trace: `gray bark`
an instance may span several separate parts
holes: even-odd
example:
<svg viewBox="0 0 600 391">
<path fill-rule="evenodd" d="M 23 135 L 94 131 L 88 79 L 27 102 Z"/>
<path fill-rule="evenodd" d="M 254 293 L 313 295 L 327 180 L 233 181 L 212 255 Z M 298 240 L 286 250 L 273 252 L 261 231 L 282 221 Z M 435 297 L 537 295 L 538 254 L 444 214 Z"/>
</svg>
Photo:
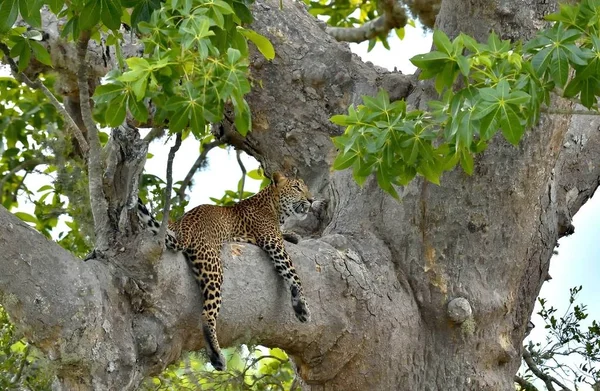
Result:
<svg viewBox="0 0 600 391">
<path fill-rule="evenodd" d="M 316 193 L 330 201 L 324 219 L 311 218 L 303 231 L 314 237 L 288 247 L 302 280 L 312 314 L 311 323 L 298 324 L 290 307 L 288 294 L 262 251 L 250 245 L 224 245 L 225 280 L 222 310 L 217 326 L 222 347 L 245 342 L 281 347 L 293 356 L 308 390 L 511 390 L 520 359 L 521 344 L 534 301 L 547 274 L 550 258 L 558 237 L 568 231 L 571 217 L 599 186 L 600 122 L 566 116 L 546 116 L 515 148 L 498 137 L 476 161 L 475 173 L 471 178 L 458 169 L 444 175 L 441 187 L 418 179 L 402 190 L 402 203 L 381 192 L 373 178 L 359 189 L 349 172 L 330 172 L 335 151 L 329 138 L 342 131 L 327 119 L 360 102 L 360 96 L 385 87 L 394 99 L 406 97 L 415 105 L 423 105 L 432 97 L 429 87 L 410 76 L 387 72 L 360 61 L 346 46 L 327 36 L 301 4 L 285 1 L 282 11 L 274 1 L 256 4 L 254 27 L 273 42 L 278 56 L 271 63 L 253 55 L 253 76 L 263 83 L 247 97 L 252 108 L 254 129 L 245 142 L 258 153 L 268 170 L 296 171 Z M 21 223 L 4 210 L 0 210 L 0 300 L 26 335 L 59 363 L 61 380 L 66 389 L 133 389 L 144 375 L 156 373 L 179 357 L 182 350 L 202 348 L 199 294 L 181 256 L 161 251 L 149 236 L 130 243 L 109 256 L 109 262 L 80 262 Z M 444 0 L 436 23 L 451 36 L 463 31 L 483 39 L 491 25 L 505 37 L 529 37 L 555 3 L 512 0 L 501 2 Z M 448 302 L 460 296 L 468 301 L 473 315 L 459 325 L 448 315 Z M 570 103 L 556 99 L 556 106 L 569 109 Z"/>
</svg>

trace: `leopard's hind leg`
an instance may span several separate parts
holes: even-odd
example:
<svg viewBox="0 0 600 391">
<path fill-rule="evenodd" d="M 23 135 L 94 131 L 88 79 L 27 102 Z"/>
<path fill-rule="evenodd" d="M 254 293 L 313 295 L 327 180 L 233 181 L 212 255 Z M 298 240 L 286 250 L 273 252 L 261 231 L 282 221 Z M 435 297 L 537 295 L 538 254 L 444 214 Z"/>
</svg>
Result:
<svg viewBox="0 0 600 391">
<path fill-rule="evenodd" d="M 216 370 L 222 371 L 226 369 L 226 363 L 218 342 L 216 330 L 216 323 L 220 308 L 221 302 L 221 288 L 223 277 L 222 268 L 220 260 L 220 249 L 207 248 L 198 249 L 186 249 L 183 252 L 190 266 L 199 285 L 203 297 L 202 324 L 205 343 L 208 355 L 211 363 Z"/>
</svg>

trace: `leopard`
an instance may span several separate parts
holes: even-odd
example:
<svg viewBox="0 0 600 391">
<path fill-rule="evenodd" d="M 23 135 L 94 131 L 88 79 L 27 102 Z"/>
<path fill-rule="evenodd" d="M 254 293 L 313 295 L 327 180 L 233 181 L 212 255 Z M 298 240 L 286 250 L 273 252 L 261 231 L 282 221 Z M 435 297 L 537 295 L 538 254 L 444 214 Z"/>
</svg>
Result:
<svg viewBox="0 0 600 391">
<path fill-rule="evenodd" d="M 202 326 L 206 351 L 213 367 L 220 372 L 226 370 L 226 363 L 219 344 L 216 331 L 216 323 L 221 307 L 223 275 L 223 266 L 220 257 L 222 245 L 227 242 L 243 242 L 258 246 L 268 254 L 277 272 L 284 282 L 291 294 L 291 302 L 296 318 L 302 323 L 310 321 L 310 311 L 303 292 L 301 281 L 283 242 L 287 235 L 280 227 L 290 218 L 301 220 L 306 218 L 312 205 L 315 201 L 303 180 L 287 176 L 275 171 L 270 184 L 254 195 L 231 206 L 222 206 L 203 204 L 188 211 L 179 219 L 168 223 L 165 239 L 165 247 L 173 251 L 182 252 L 200 288 L 202 296 Z M 161 225 L 151 214 L 139 197 L 137 213 L 140 226 L 156 235 L 159 231 Z"/>
</svg>

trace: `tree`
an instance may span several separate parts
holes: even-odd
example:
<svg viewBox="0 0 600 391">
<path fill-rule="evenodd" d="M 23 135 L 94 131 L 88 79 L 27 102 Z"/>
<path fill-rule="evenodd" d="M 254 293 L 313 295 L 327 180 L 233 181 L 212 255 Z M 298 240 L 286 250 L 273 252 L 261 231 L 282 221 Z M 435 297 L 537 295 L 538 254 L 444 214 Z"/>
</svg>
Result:
<svg viewBox="0 0 600 391">
<path fill-rule="evenodd" d="M 313 191 L 328 201 L 326 214 L 307 219 L 300 231 L 305 235 L 300 244 L 288 246 L 304 285 L 312 312 L 312 323 L 296 323 L 288 307 L 288 297 L 263 253 L 253 246 L 226 247 L 223 308 L 217 325 L 222 347 L 245 341 L 280 347 L 291 355 L 308 389 L 514 389 L 513 378 L 520 364 L 521 343 L 536 298 L 546 276 L 556 239 L 571 231 L 570 218 L 597 188 L 600 168 L 594 163 L 600 143 L 596 120 L 568 114 L 575 104 L 559 97 L 542 100 L 560 114 L 527 115 L 531 127 L 515 148 L 498 135 L 474 159 L 465 151 L 461 164 L 472 176 L 456 168 L 445 173 L 438 187 L 422 178 L 435 180 L 440 174 L 419 167 L 419 175 L 400 189 L 401 203 L 384 191 L 393 192 L 381 174 L 377 178 L 352 170 L 363 185 L 359 187 L 349 170 L 331 171 L 337 152 L 331 138 L 343 131 L 329 119 L 348 111 L 348 106 L 362 103 L 362 96 L 375 96 L 382 87 L 392 102 L 404 97 L 410 106 L 425 108 L 427 102 L 440 99 L 432 83 L 417 81 L 415 76 L 386 71 L 362 62 L 334 38 L 346 32 L 359 31 L 363 39 L 382 40 L 391 28 L 402 28 L 406 15 L 395 2 L 368 3 L 374 7 L 363 12 L 370 19 L 361 30 L 345 30 L 366 21 L 349 15 L 355 9 L 347 5 L 331 16 L 337 26 L 323 27 L 298 2 L 257 3 L 252 8 L 252 30 L 235 26 L 249 22 L 250 13 L 243 2 L 210 2 L 199 8 L 197 20 L 177 26 L 181 36 L 171 34 L 173 46 L 184 47 L 186 34 L 197 51 L 170 59 L 180 65 L 189 62 L 190 74 L 159 59 L 138 60 L 140 50 L 135 34 L 106 33 L 106 46 L 93 40 L 97 22 L 116 30 L 119 18 L 156 41 L 166 39 L 155 25 L 161 21 L 179 21 L 176 12 L 191 12 L 192 1 L 120 1 L 134 10 L 121 16 L 115 0 L 72 2 L 63 16 L 69 20 L 58 34 L 59 21 L 45 8 L 40 21 L 27 2 L 17 2 L 22 18 L 31 25 L 43 24 L 45 33 L 17 31 L 8 57 L 20 55 L 18 63 L 12 64 L 17 77 L 52 100 L 53 93 L 35 76 L 40 72 L 46 77 L 50 60 L 58 77 L 53 86 L 65 109 L 60 105 L 33 107 L 16 125 L 7 125 L 15 136 L 10 167 L 3 173 L 12 190 L 19 188 L 18 166 L 34 158 L 56 159 L 50 163 L 70 185 L 60 191 L 72 196 L 71 203 L 53 202 L 54 209 L 67 208 L 74 218 L 73 248 L 92 237 L 96 258 L 84 263 L 0 208 L 0 301 L 24 335 L 56 362 L 60 382 L 65 389 L 134 389 L 146 375 L 156 374 L 184 351 L 202 348 L 199 296 L 182 258 L 161 249 L 161 239 L 137 234 L 133 210 L 148 141 L 162 132 L 167 118 L 169 131 L 228 144 L 257 158 L 268 174 L 276 170 L 297 173 Z M 446 0 L 442 2 L 405 2 L 427 5 L 429 22 L 437 11 L 436 26 L 451 38 L 467 32 L 478 42 L 486 42 L 493 29 L 503 40 L 529 39 L 544 25 L 542 17 L 556 10 L 556 2 L 506 1 L 503 4 Z M 49 126 L 50 123 L 65 131 L 50 134 L 63 153 L 21 156 L 23 150 L 36 152 L 19 131 Z M 79 176 L 88 185 L 94 232 L 83 229 L 86 215 L 73 200 L 82 199 Z M 0 31 L 9 31 L 16 17 L 17 1 L 6 1 L 0 6 L 0 14 L 9 16 Z M 249 49 L 252 89 L 247 79 L 244 36 L 256 43 L 259 50 Z M 435 87 L 448 90 L 458 70 L 451 65 Z M 563 85 L 563 54 L 547 59 L 559 69 L 554 84 Z M 106 141 L 102 137 L 94 120 L 114 127 Z M 135 127 L 155 127 L 144 141 Z M 209 136 L 204 131 L 205 123 L 221 122 Z M 146 56 L 161 51 L 146 40 Z M 62 0 L 48 4 L 56 14 L 63 6 Z M 203 39 L 215 34 L 210 45 L 219 49 L 218 57 Z M 574 90 L 582 103 L 589 106 L 589 96 Z M 139 97 L 152 97 L 153 103 L 148 110 Z M 197 88 L 204 79 L 215 94 Z M 433 160 L 440 163 L 447 156 L 439 150 Z M 267 36 L 277 53 L 273 60 Z M 171 197 L 164 198 L 167 217 Z M 599 10 L 592 0 L 583 4 Z M 94 90 L 94 113 L 89 98 Z"/>
<path fill-rule="evenodd" d="M 569 304 L 565 312 L 559 316 L 556 308 L 547 306 L 547 301 L 543 298 L 539 298 L 540 309 L 538 313 L 544 321 L 544 327 L 547 331 L 544 343 L 531 341 L 523 348 L 524 374 L 515 378 L 521 390 L 539 390 L 528 380 L 539 379 L 538 384 L 542 384 L 549 390 L 559 389 L 564 390 L 577 389 L 585 384 L 595 389 L 600 383 L 599 379 L 600 373 L 598 367 L 600 347 L 600 331 L 597 320 L 588 321 L 588 327 L 583 327 L 582 323 L 588 316 L 587 306 L 582 304 L 576 304 L 577 296 L 583 287 L 579 286 L 570 289 Z"/>
</svg>

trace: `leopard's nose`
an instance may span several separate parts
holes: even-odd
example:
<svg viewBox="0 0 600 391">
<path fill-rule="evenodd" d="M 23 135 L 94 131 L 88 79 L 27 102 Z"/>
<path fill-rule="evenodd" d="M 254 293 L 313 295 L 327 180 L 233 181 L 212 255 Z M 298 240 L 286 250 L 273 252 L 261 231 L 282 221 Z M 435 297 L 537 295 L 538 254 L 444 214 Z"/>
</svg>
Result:
<svg viewBox="0 0 600 391">
<path fill-rule="evenodd" d="M 307 198 L 308 201 L 312 204 L 314 202 L 314 198 Z"/>
</svg>

